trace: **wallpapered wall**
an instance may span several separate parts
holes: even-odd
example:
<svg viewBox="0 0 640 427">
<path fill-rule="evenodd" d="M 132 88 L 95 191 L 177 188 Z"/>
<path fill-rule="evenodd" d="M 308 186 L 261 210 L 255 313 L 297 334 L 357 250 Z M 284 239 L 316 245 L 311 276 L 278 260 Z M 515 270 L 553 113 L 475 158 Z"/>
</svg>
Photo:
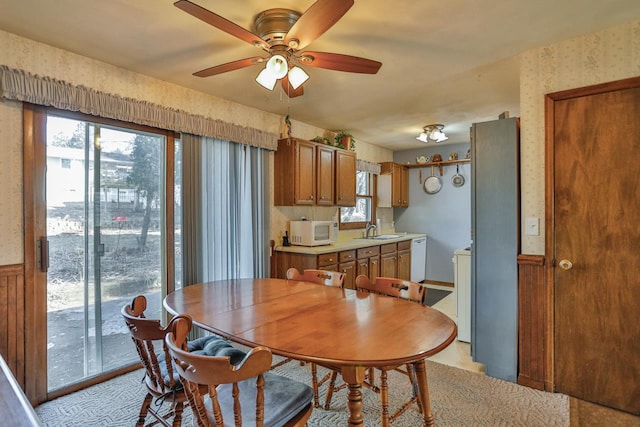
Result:
<svg viewBox="0 0 640 427">
<path fill-rule="evenodd" d="M 522 187 L 522 221 L 529 217 L 541 218 L 540 236 L 522 236 L 522 252 L 529 254 L 544 254 L 544 94 L 557 91 L 631 77 L 640 75 L 640 20 L 583 36 L 521 54 L 520 84 Z M 253 109 L 116 67 L 8 33 L 0 31 L 0 63 L 41 75 L 45 75 L 107 92 L 153 102 L 231 122 L 243 126 L 255 127 L 278 134 L 282 126 L 282 117 Z M 0 158 L 0 266 L 23 262 L 22 219 L 22 140 L 21 109 L 18 103 L 0 100 L 0 144 L 3 154 Z M 272 237 L 277 241 L 288 219 L 304 215 L 310 217 L 331 218 L 336 210 L 329 208 L 278 208 L 273 208 L 271 217 Z M 358 157 L 373 162 L 393 160 L 389 150 L 358 141 L 357 147 Z M 306 139 L 322 134 L 326 131 L 296 121 L 293 113 L 293 134 Z"/>
<path fill-rule="evenodd" d="M 522 236 L 522 254 L 544 254 L 545 181 L 544 168 L 545 145 L 544 134 L 544 94 L 632 77 L 640 76 L 640 20 L 599 32 L 575 38 L 553 45 L 521 53 L 520 80 L 521 139 L 522 230 L 527 217 L 540 217 L 540 236 Z"/>
<path fill-rule="evenodd" d="M 0 64 L 68 82 L 75 85 L 83 85 L 97 90 L 150 102 L 218 119 L 241 126 L 256 128 L 276 134 L 281 134 L 283 117 L 251 108 L 159 80 L 11 34 L 0 30 Z M 20 103 L 0 99 L 0 175 L 0 265 L 23 263 L 22 158 L 22 112 Z M 392 160 L 392 151 L 357 141 L 358 158 L 374 162 Z M 296 112 L 292 112 L 293 136 L 310 139 L 318 135 L 325 135 L 327 131 L 294 120 Z M 272 209 L 271 222 L 272 239 L 276 239 L 293 212 L 286 209 Z M 307 211 L 306 216 L 313 217 Z"/>
</svg>

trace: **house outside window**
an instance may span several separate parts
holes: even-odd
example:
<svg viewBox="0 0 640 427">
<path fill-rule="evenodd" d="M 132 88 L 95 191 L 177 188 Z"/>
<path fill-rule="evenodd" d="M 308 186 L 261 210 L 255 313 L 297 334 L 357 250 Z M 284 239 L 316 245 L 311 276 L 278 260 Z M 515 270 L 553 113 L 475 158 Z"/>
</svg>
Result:
<svg viewBox="0 0 640 427">
<path fill-rule="evenodd" d="M 356 203 L 354 207 L 344 207 L 340 208 L 340 229 L 354 229 L 365 228 L 367 223 L 375 223 L 375 201 L 373 196 L 375 185 L 374 175 L 372 173 L 363 171 L 357 171 L 356 176 Z"/>
</svg>

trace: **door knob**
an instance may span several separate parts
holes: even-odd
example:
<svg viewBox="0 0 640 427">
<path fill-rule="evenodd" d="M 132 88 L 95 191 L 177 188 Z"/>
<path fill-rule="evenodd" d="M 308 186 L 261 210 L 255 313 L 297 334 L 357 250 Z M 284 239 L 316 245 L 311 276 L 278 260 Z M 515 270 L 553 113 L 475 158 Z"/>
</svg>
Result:
<svg viewBox="0 0 640 427">
<path fill-rule="evenodd" d="M 559 262 L 559 267 L 565 270 L 570 270 L 573 266 L 572 262 L 569 260 L 564 259 Z"/>
</svg>

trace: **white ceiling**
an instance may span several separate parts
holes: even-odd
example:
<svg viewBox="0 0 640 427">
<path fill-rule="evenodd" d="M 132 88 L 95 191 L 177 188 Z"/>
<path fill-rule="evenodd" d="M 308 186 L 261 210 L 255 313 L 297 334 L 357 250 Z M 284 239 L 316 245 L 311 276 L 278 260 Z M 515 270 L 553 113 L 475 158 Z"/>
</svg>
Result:
<svg viewBox="0 0 640 427">
<path fill-rule="evenodd" d="M 305 95 L 288 100 L 279 87 L 271 93 L 253 81 L 261 68 L 255 66 L 206 78 L 193 77 L 192 73 L 208 67 L 261 54 L 254 47 L 202 22 L 173 6 L 173 0 L 0 0 L 0 29 L 137 72 L 280 115 L 290 114 L 293 119 L 334 131 L 345 130 L 352 132 L 357 139 L 396 150 L 424 147 L 415 137 L 426 124 L 443 123 L 452 143 L 469 141 L 468 132 L 471 123 L 493 119 L 506 110 L 513 116 L 519 115 L 519 64 L 516 55 L 527 50 L 603 29 L 640 18 L 640 2 L 636 0 L 455 0 L 359 0 L 334 26 L 308 46 L 307 50 L 331 52 L 363 57 L 383 62 L 380 71 L 373 76 L 306 67 L 310 80 L 304 85 Z M 255 15 L 262 10 L 279 7 L 305 11 L 314 0 L 192 0 L 198 4 L 250 30 Z"/>
</svg>

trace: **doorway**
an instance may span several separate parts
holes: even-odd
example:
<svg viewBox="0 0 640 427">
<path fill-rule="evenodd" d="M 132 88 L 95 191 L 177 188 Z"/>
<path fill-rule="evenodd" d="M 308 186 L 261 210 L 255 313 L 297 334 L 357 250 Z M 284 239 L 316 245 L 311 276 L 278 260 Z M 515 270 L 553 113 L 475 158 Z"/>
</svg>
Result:
<svg viewBox="0 0 640 427">
<path fill-rule="evenodd" d="M 173 251 L 174 134 L 166 131 L 75 113 L 25 104 L 25 195 L 34 194 L 25 200 L 25 265 L 33 263 L 33 279 L 27 279 L 27 320 L 26 333 L 31 339 L 26 342 L 26 364 L 31 367 L 25 378 L 30 398 L 36 404 L 134 368 L 139 359 L 119 310 L 137 295 L 144 294 L 148 300 L 147 317 L 162 318 L 162 297 L 173 288 L 173 258 L 164 255 Z"/>
<path fill-rule="evenodd" d="M 553 286 L 553 381 L 555 390 L 577 398 L 640 415 L 640 312 L 637 307 L 640 300 L 640 282 L 638 273 L 637 252 L 640 245 L 640 186 L 640 173 L 637 166 L 640 162 L 640 78 L 547 95 L 547 178 L 551 220 L 546 239 L 548 259 L 552 260 L 548 280 Z"/>
<path fill-rule="evenodd" d="M 161 289 L 162 285 L 161 244 L 163 237 L 160 206 L 163 190 L 160 167 L 163 163 L 165 136 L 142 133 L 123 128 L 48 114 L 47 119 L 47 168 L 46 172 L 47 234 L 49 249 L 49 265 L 47 275 L 47 341 L 48 391 L 55 390 L 136 361 L 137 356 L 128 331 L 119 314 L 120 308 L 139 294 L 145 294 L 149 303 L 147 316 L 157 318 L 161 317 Z"/>
</svg>

